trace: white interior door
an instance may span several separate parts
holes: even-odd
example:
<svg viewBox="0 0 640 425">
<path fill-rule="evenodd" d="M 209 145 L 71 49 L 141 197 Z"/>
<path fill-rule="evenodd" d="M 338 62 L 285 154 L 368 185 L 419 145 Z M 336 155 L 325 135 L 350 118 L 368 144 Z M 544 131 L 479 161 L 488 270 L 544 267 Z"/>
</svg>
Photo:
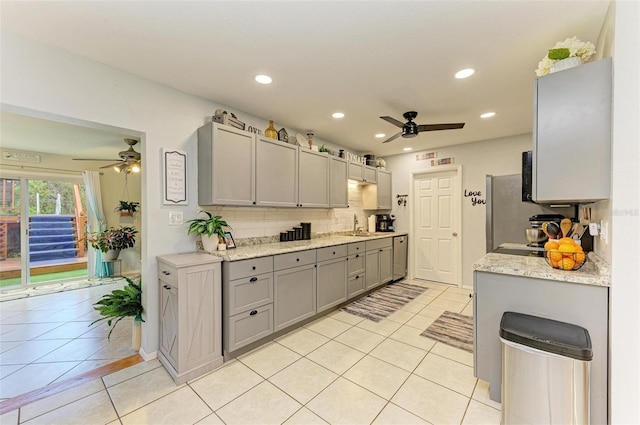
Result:
<svg viewBox="0 0 640 425">
<path fill-rule="evenodd" d="M 460 218 L 460 194 L 458 180 L 458 172 L 454 170 L 417 175 L 414 178 L 414 250 L 414 274 L 416 278 L 451 284 L 459 285 L 460 275 L 460 243 L 458 235 Z"/>
</svg>

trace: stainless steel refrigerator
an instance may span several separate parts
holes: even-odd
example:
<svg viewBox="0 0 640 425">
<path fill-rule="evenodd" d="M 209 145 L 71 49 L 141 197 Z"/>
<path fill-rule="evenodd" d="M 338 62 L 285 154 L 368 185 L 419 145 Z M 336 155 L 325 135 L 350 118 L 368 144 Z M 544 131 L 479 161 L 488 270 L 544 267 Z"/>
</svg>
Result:
<svg viewBox="0 0 640 425">
<path fill-rule="evenodd" d="M 558 207 L 554 207 L 522 201 L 522 174 L 496 176 L 486 175 L 486 251 L 491 252 L 503 243 L 517 243 L 528 244 L 525 234 L 525 229 L 530 227 L 529 217 L 539 214 L 561 214 L 567 217 L 574 217 L 574 208 L 567 205 Z"/>
</svg>

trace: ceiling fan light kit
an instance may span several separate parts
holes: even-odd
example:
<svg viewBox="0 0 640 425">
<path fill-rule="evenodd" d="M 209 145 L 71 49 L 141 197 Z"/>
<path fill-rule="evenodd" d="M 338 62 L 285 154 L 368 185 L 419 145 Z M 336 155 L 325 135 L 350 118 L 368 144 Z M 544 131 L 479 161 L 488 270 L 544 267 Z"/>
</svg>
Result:
<svg viewBox="0 0 640 425">
<path fill-rule="evenodd" d="M 100 167 L 102 169 L 113 168 L 115 172 L 128 174 L 141 172 L 141 155 L 132 147 L 138 143 L 138 141 L 134 139 L 124 139 L 124 142 L 130 147 L 126 150 L 119 152 L 120 160 L 87 158 L 73 158 L 73 160 L 96 161 L 119 161 L 108 165 Z"/>
<path fill-rule="evenodd" d="M 402 129 L 402 131 L 382 142 L 383 143 L 387 143 L 395 139 L 400 136 L 404 138 L 411 138 L 417 136 L 419 132 L 430 131 L 437 131 L 455 129 L 460 129 L 464 127 L 465 123 L 432 124 L 427 124 L 417 125 L 413 120 L 419 115 L 414 111 L 408 111 L 403 114 L 403 117 L 407 120 L 406 124 L 394 118 L 387 116 L 381 116 L 380 118 Z"/>
</svg>

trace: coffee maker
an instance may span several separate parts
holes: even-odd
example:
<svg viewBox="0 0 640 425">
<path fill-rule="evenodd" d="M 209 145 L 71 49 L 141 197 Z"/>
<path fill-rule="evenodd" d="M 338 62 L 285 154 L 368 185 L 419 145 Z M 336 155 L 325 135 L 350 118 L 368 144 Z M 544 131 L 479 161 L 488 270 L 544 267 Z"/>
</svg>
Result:
<svg viewBox="0 0 640 425">
<path fill-rule="evenodd" d="M 394 228 L 393 224 L 395 220 L 395 216 L 391 214 L 376 214 L 376 232 L 393 232 Z"/>
</svg>

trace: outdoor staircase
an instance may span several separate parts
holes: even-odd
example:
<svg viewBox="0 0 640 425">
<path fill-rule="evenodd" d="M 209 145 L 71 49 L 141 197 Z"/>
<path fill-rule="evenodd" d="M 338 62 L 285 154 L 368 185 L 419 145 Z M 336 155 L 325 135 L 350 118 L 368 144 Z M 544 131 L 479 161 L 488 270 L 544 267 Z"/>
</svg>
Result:
<svg viewBox="0 0 640 425">
<path fill-rule="evenodd" d="M 77 256 L 74 215 L 38 215 L 30 217 L 29 236 L 29 255 L 30 262 L 55 260 L 73 258 Z"/>
</svg>

